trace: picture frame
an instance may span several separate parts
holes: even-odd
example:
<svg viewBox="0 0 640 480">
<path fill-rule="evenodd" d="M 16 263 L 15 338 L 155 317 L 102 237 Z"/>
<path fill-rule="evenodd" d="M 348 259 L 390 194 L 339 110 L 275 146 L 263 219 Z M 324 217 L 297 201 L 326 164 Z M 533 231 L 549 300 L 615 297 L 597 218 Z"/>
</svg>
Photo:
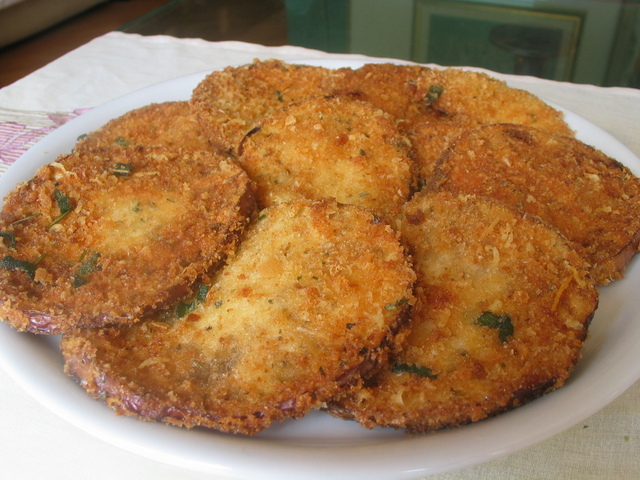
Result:
<svg viewBox="0 0 640 480">
<path fill-rule="evenodd" d="M 579 41 L 584 22 L 583 13 L 576 11 L 545 11 L 535 8 L 494 3 L 448 0 L 416 0 L 413 31 L 412 60 L 421 63 L 431 63 L 453 66 L 472 65 L 503 73 L 529 74 L 544 78 L 563 81 L 572 81 Z"/>
</svg>

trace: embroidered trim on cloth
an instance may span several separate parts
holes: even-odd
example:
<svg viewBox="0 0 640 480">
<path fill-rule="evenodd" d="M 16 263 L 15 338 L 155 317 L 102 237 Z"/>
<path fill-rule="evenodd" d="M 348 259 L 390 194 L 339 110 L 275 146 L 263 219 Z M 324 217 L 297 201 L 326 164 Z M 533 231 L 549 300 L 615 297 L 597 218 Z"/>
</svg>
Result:
<svg viewBox="0 0 640 480">
<path fill-rule="evenodd" d="M 0 175 L 5 172 L 8 167 L 45 136 L 74 118 L 89 110 L 90 109 L 77 109 L 72 112 L 60 112 L 56 113 L 44 112 L 23 111 L 0 109 Z"/>
</svg>

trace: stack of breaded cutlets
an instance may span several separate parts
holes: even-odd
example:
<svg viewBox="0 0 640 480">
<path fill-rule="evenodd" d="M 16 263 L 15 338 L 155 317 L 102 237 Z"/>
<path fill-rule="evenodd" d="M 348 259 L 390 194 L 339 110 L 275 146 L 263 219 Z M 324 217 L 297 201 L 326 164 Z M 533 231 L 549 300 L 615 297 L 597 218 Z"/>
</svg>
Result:
<svg viewBox="0 0 640 480">
<path fill-rule="evenodd" d="M 202 426 L 233 433 L 255 434 L 275 422 L 320 409 L 370 428 L 382 426 L 420 433 L 474 422 L 513 408 L 564 385 L 577 362 L 598 302 L 598 286 L 620 279 L 640 240 L 640 182 L 627 167 L 577 139 L 561 113 L 533 95 L 479 72 L 384 63 L 334 69 L 269 60 L 212 72 L 199 83 L 190 100 L 154 104 L 126 113 L 80 139 L 71 153 L 60 156 L 7 196 L 1 215 L 0 316 L 19 331 L 60 335 L 65 368 L 92 397 L 104 401 L 118 413 L 187 427 Z"/>
</svg>

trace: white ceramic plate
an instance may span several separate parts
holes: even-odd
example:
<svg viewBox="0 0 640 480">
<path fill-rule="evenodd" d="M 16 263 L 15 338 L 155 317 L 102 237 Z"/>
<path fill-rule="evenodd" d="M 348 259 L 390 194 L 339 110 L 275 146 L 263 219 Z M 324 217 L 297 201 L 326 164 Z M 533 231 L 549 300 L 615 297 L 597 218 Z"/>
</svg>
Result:
<svg viewBox="0 0 640 480">
<path fill-rule="evenodd" d="M 195 470 L 242 479 L 305 480 L 321 479 L 376 480 L 408 479 L 451 470 L 487 461 L 518 450 L 548 438 L 581 422 L 608 404 L 640 378 L 640 299 L 636 287 L 640 282 L 640 266 L 635 260 L 630 266 L 625 279 L 602 289 L 599 308 L 591 326 L 591 337 L 584 346 L 582 359 L 568 383 L 562 388 L 518 409 L 481 422 L 452 430 L 414 436 L 387 429 L 368 431 L 351 422 L 341 421 L 317 411 L 302 419 L 275 425 L 254 437 L 235 436 L 202 429 L 189 430 L 117 416 L 112 410 L 92 399 L 63 372 L 57 338 L 16 333 L 5 324 L 0 324 L 0 363 L 17 382 L 39 401 L 59 415 L 87 432 L 124 449 L 164 462 Z M 1 198 L 20 181 L 30 178 L 37 167 L 53 160 L 58 154 L 70 151 L 78 136 L 129 110 L 154 102 L 188 99 L 204 73 L 177 79 L 137 91 L 95 109 L 59 128 L 26 153 L 0 180 Z M 568 121 L 581 138 L 629 166 L 637 175 L 640 171 L 640 159 L 610 135 L 574 114 L 566 112 Z M 332 67 L 362 65 L 356 62 L 312 61 L 306 63 Z"/>
</svg>

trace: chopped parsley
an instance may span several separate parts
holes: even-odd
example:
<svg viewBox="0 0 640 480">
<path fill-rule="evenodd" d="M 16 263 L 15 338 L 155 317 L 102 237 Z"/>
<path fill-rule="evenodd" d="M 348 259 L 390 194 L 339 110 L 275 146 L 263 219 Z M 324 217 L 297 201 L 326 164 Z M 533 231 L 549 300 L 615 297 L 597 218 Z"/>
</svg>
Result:
<svg viewBox="0 0 640 480">
<path fill-rule="evenodd" d="M 197 306 L 201 303 L 205 301 L 207 294 L 209 290 L 209 286 L 203 284 L 199 284 L 197 293 L 194 299 L 187 303 L 183 302 L 179 303 L 176 309 L 176 315 L 179 319 L 183 317 L 194 311 Z"/>
<path fill-rule="evenodd" d="M 424 378 L 436 379 L 439 377 L 437 375 L 433 374 L 432 369 L 414 364 L 396 363 L 391 368 L 391 372 L 398 374 L 407 373 L 415 375 Z"/>
<path fill-rule="evenodd" d="M 95 252 L 90 255 L 88 259 L 81 264 L 76 273 L 73 277 L 73 287 L 78 288 L 84 285 L 88 282 L 88 275 L 92 273 L 96 268 L 97 263 L 101 253 Z M 86 256 L 87 252 L 85 251 L 81 256 L 79 261 L 82 262 Z"/>
<path fill-rule="evenodd" d="M 119 163 L 121 162 L 117 163 L 112 171 L 113 174 L 117 176 L 130 176 L 132 171 L 133 165 L 133 163 Z"/>
<path fill-rule="evenodd" d="M 26 272 L 30 279 L 34 281 L 36 269 L 38 265 L 47 254 L 43 254 L 34 262 L 30 262 L 23 260 L 17 259 L 11 256 L 7 256 L 3 257 L 0 261 L 0 268 L 9 269 L 20 269 Z"/>
<path fill-rule="evenodd" d="M 7 238 L 9 243 L 8 246 L 9 249 L 14 249 L 16 244 L 16 240 L 15 236 L 11 233 L 10 232 L 0 231 L 0 237 L 2 237 Z"/>
<path fill-rule="evenodd" d="M 60 213 L 60 215 L 51 222 L 47 227 L 50 228 L 61 221 L 63 219 L 72 211 L 72 207 L 70 198 L 68 196 L 56 189 L 52 192 L 58 206 Z"/>
<path fill-rule="evenodd" d="M 115 138 L 114 141 L 118 146 L 122 147 L 126 147 L 132 144 L 132 142 L 128 141 L 125 139 L 119 136 Z"/>
<path fill-rule="evenodd" d="M 514 333 L 514 329 L 511 318 L 507 315 L 500 315 L 489 312 L 484 312 L 476 319 L 475 324 L 492 328 L 497 329 L 499 338 L 502 343 L 506 343 L 513 334 Z"/>
<path fill-rule="evenodd" d="M 390 310 L 397 308 L 403 305 L 408 302 L 408 299 L 407 298 L 403 298 L 393 303 L 385 305 L 385 309 Z"/>
<path fill-rule="evenodd" d="M 430 85 L 427 95 L 425 96 L 423 100 L 426 105 L 430 105 L 436 102 L 440 97 L 444 91 L 444 87 L 437 85 Z"/>
<path fill-rule="evenodd" d="M 13 225 L 27 221 L 35 217 L 42 215 L 41 213 L 34 213 L 36 214 L 28 215 L 28 216 L 21 219 L 15 221 L 10 224 L 11 225 Z"/>
</svg>

